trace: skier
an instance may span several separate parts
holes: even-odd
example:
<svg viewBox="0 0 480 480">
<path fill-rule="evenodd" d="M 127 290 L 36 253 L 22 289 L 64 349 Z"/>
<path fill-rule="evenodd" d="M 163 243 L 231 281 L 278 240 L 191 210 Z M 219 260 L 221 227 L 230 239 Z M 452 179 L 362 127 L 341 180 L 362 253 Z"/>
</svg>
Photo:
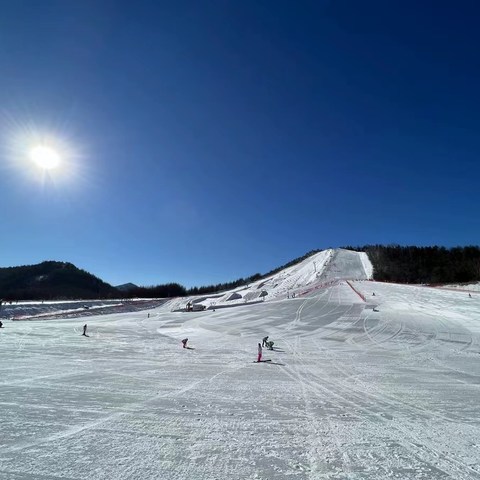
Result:
<svg viewBox="0 0 480 480">
<path fill-rule="evenodd" d="M 268 339 L 269 337 L 267 336 L 263 338 L 262 341 L 262 345 L 261 345 L 262 347 L 267 345 Z"/>
<path fill-rule="evenodd" d="M 469 297 L 472 298 L 470 293 L 469 292 Z"/>
<path fill-rule="evenodd" d="M 258 352 L 257 363 L 261 362 L 262 354 L 262 346 L 259 342 L 258 345 Z"/>
<path fill-rule="evenodd" d="M 82 335 L 85 336 L 87 336 L 86 332 L 87 330 L 87 325 L 86 323 L 83 327 L 83 331 Z"/>
<path fill-rule="evenodd" d="M 266 345 L 267 349 L 272 350 L 273 350 L 274 341 L 273 343 L 273 341 L 269 341 L 265 343 L 267 344 Z"/>
<path fill-rule="evenodd" d="M 187 346 L 188 338 L 186 338 L 182 340 L 181 343 L 183 344 L 183 348 L 187 348 Z"/>
<path fill-rule="evenodd" d="M 0 321 L 0 328 L 3 328 L 3 323 L 4 322 Z"/>
</svg>

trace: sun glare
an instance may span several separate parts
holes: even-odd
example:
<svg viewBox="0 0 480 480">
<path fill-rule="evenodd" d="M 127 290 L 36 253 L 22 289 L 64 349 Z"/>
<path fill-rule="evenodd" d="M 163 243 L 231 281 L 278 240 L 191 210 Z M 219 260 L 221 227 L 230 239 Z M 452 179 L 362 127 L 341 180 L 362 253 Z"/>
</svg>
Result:
<svg viewBox="0 0 480 480">
<path fill-rule="evenodd" d="M 43 190 L 54 187 L 57 192 L 67 188 L 70 195 L 72 187 L 79 188 L 84 185 L 87 170 L 85 150 L 79 150 L 79 145 L 62 125 L 47 130 L 36 125 L 30 121 L 23 123 L 11 120 L 11 125 L 0 133 L 0 153 L 2 153 L 1 136 L 5 137 L 5 144 L 4 148 L 8 166 L 17 171 L 27 181 L 40 186 Z"/>
<path fill-rule="evenodd" d="M 42 145 L 38 145 L 30 151 L 30 158 L 41 168 L 50 170 L 55 168 L 60 165 L 60 155 L 53 149 L 47 146 Z"/>
</svg>

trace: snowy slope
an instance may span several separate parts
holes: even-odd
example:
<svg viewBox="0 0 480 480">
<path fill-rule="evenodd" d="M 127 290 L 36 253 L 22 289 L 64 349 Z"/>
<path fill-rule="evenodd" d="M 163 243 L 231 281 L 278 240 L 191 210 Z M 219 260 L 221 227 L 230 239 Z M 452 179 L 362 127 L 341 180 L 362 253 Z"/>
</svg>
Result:
<svg viewBox="0 0 480 480">
<path fill-rule="evenodd" d="M 269 279 L 269 292 L 280 291 L 279 282 L 299 290 L 295 297 L 278 294 L 275 300 L 198 312 L 171 312 L 171 303 L 152 310 L 91 317 L 88 321 L 90 338 L 81 337 L 82 320 L 63 319 L 49 321 L 7 322 L 0 332 L 0 406 L 0 479 L 73 479 L 266 480 L 359 479 L 480 480 L 480 417 L 479 390 L 480 368 L 480 295 L 439 289 L 354 280 L 361 271 L 352 252 L 339 251 L 323 263 L 323 270 L 311 273 L 307 263 Z M 258 342 L 267 334 L 275 342 L 274 350 L 263 352 L 269 363 L 254 363 Z M 192 349 L 182 349 L 180 340 L 187 336 Z"/>
<path fill-rule="evenodd" d="M 341 249 L 329 249 L 315 254 L 295 265 L 287 268 L 271 276 L 255 282 L 247 286 L 225 292 L 221 295 L 181 298 L 171 303 L 171 310 L 183 309 L 187 303 L 191 302 L 203 305 L 207 308 L 218 308 L 241 304 L 276 300 L 301 295 L 314 289 L 325 288 L 327 284 L 342 279 L 371 279 L 373 269 L 366 253 L 359 253 Z"/>
<path fill-rule="evenodd" d="M 476 283 L 463 284 L 459 284 L 445 285 L 441 287 L 436 287 L 439 288 L 445 288 L 450 289 L 463 290 L 469 292 L 480 292 L 480 282 L 474 282 Z"/>
</svg>

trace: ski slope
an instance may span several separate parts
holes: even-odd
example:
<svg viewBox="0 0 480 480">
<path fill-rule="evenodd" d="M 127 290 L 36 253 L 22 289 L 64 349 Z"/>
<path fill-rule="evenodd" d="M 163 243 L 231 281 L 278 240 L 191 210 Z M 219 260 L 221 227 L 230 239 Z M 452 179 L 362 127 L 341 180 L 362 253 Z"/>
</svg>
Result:
<svg viewBox="0 0 480 480">
<path fill-rule="evenodd" d="M 170 480 L 279 479 L 480 479 L 480 294 L 400 285 L 369 282 L 369 261 L 353 251 L 333 250 L 262 281 L 269 294 L 259 304 L 236 298 L 234 306 L 195 312 L 175 312 L 176 299 L 153 310 L 88 317 L 90 338 L 80 336 L 85 319 L 65 319 L 6 322 L 0 332 L 0 407 L 0 478 L 16 480 L 49 479 L 166 479 Z M 266 334 L 275 342 L 274 351 L 263 351 L 271 363 L 255 363 L 257 344 Z M 192 349 L 183 349 L 179 341 L 187 336 Z M 231 305 L 225 298 L 217 297 L 218 305 Z"/>
<path fill-rule="evenodd" d="M 341 279 L 372 279 L 373 268 L 366 254 L 339 249 L 329 249 L 316 253 L 299 263 L 268 277 L 230 291 L 210 296 L 180 298 L 170 304 L 172 311 L 183 310 L 188 302 L 211 309 L 223 308 L 234 306 L 288 298 L 303 295 L 315 289 L 325 288 L 325 286 Z"/>
</svg>

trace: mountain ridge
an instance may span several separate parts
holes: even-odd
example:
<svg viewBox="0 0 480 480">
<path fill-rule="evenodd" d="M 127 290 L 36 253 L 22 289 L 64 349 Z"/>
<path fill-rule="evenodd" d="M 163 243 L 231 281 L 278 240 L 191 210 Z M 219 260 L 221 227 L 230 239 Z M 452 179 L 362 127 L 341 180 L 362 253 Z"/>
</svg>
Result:
<svg viewBox="0 0 480 480">
<path fill-rule="evenodd" d="M 26 265 L 14 267 L 0 267 L 0 298 L 7 300 L 31 300 L 40 299 L 44 300 L 61 299 L 106 298 L 112 298 L 118 295 L 118 290 L 94 275 L 79 268 L 71 263 L 48 260 L 34 265 Z"/>
</svg>

